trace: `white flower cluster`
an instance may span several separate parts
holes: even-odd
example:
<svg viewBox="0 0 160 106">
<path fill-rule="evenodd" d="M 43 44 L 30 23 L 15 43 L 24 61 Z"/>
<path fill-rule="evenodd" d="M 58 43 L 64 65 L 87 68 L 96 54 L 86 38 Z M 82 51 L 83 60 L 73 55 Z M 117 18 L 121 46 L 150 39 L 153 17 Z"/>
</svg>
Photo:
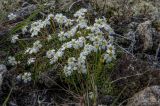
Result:
<svg viewBox="0 0 160 106">
<path fill-rule="evenodd" d="M 8 59 L 8 63 L 12 65 L 12 66 L 16 65 L 20 63 L 19 61 L 16 61 L 15 57 L 9 56 Z"/>
<path fill-rule="evenodd" d="M 38 31 L 39 33 L 42 27 L 43 29 L 44 25 L 42 21 L 42 20 L 39 20 L 31 24 L 31 27 L 30 32 L 32 33 L 31 36 L 32 37 L 37 36 L 38 35 Z"/>
<path fill-rule="evenodd" d="M 85 14 L 87 11 L 88 10 L 83 8 L 79 10 L 74 14 L 74 17 L 79 18 L 75 21 L 78 22 L 78 26 L 81 28 L 86 28 L 87 26 L 87 21 L 84 16 L 85 16 Z"/>
<path fill-rule="evenodd" d="M 90 31 L 96 34 L 103 32 L 100 30 L 103 28 L 110 34 L 114 33 L 113 29 L 106 23 L 106 18 L 103 17 L 103 19 L 95 19 L 95 22 L 93 26 L 89 26 L 88 29 L 92 30 Z"/>
<path fill-rule="evenodd" d="M 16 42 L 19 38 L 18 39 L 19 35 L 14 35 L 13 37 L 12 35 L 11 42 L 12 43 L 16 43 Z"/>
<path fill-rule="evenodd" d="M 47 51 L 46 55 L 48 59 L 49 57 L 49 59 L 53 57 L 54 57 L 55 53 L 55 50 L 53 49 L 48 51 Z"/>
<path fill-rule="evenodd" d="M 77 68 L 77 63 L 75 58 L 73 57 L 72 57 L 68 59 L 68 65 L 64 67 L 64 70 L 65 76 L 70 76 L 71 75 L 73 71 L 77 70 L 78 66 Z"/>
<path fill-rule="evenodd" d="M 87 9 L 83 8 L 81 8 L 81 9 L 77 11 L 74 15 L 74 17 L 84 17 L 84 16 L 87 11 Z"/>
<path fill-rule="evenodd" d="M 24 34 L 28 31 L 27 28 L 29 26 L 24 26 L 22 29 L 22 34 Z"/>
<path fill-rule="evenodd" d="M 13 20 L 16 19 L 17 15 L 12 13 L 11 12 L 8 16 L 9 20 Z"/>
<path fill-rule="evenodd" d="M 82 28 L 86 28 L 87 26 L 87 22 L 89 22 L 85 19 L 86 18 L 81 16 L 79 17 L 78 18 L 76 21 L 77 22 L 79 27 Z"/>
<path fill-rule="evenodd" d="M 25 50 L 25 55 L 27 53 L 32 54 L 33 53 L 37 53 L 40 49 L 41 47 L 42 49 L 42 45 L 40 41 L 38 39 L 34 44 L 33 42 L 33 47 L 31 48 L 27 48 L 26 52 Z"/>
<path fill-rule="evenodd" d="M 46 57 L 50 60 L 50 64 L 56 63 L 59 59 L 60 58 L 62 58 L 65 53 L 66 48 L 67 49 L 75 49 L 79 51 L 81 51 L 78 58 L 72 57 L 69 58 L 67 63 L 68 63 L 64 68 L 64 73 L 67 77 L 68 76 L 72 75 L 73 71 L 77 70 L 79 74 L 80 73 L 84 73 L 83 74 L 87 73 L 87 56 L 88 56 L 93 53 L 97 53 L 97 51 L 102 51 L 101 54 L 103 58 L 106 62 L 111 62 L 115 57 L 115 49 L 113 45 L 113 37 L 111 36 L 114 32 L 112 28 L 108 25 L 105 18 L 103 17 L 104 18 L 95 19 L 95 23 L 92 25 L 88 26 L 88 21 L 85 17 L 85 15 L 87 11 L 87 9 L 79 9 L 74 15 L 74 19 L 68 19 L 67 17 L 60 13 L 61 14 L 56 14 L 55 16 L 51 14 L 43 21 L 41 20 L 34 22 L 31 26 L 30 32 L 32 33 L 31 37 L 38 35 L 38 31 L 39 33 L 42 27 L 43 28 L 50 24 L 51 19 L 55 20 L 60 26 L 60 29 L 57 35 L 60 41 L 63 43 L 60 48 L 50 49 L 50 50 L 46 52 Z M 38 51 L 42 48 L 42 44 L 39 42 L 41 41 L 37 41 L 33 44 L 33 48 L 29 48 L 24 52 L 30 54 L 40 52 Z M 35 62 L 35 58 L 31 58 L 28 60 L 28 64 L 31 64 Z M 48 36 L 48 40 L 53 38 L 49 34 Z M 67 42 L 62 42 L 66 40 L 70 40 Z"/>
<path fill-rule="evenodd" d="M 93 44 L 96 48 L 100 50 L 103 49 L 104 50 L 105 49 L 108 42 L 103 35 L 103 34 L 101 31 L 100 33 L 96 35 L 97 34 L 93 34 L 93 33 L 88 35 L 87 38 L 88 39 L 93 42 Z"/>
<path fill-rule="evenodd" d="M 60 14 L 56 14 L 54 19 L 55 19 L 57 23 L 61 24 L 65 24 L 67 21 L 67 17 L 65 16 L 61 13 Z"/>
<path fill-rule="evenodd" d="M 28 66 L 29 65 L 35 62 L 36 58 L 29 58 L 27 64 L 28 62 Z"/>
<path fill-rule="evenodd" d="M 51 14 L 49 15 L 48 16 L 44 21 L 40 20 L 37 21 L 31 24 L 31 28 L 30 31 L 31 33 L 31 37 L 37 36 L 38 35 L 38 31 L 39 33 L 41 29 L 47 27 L 45 26 L 50 25 L 50 19 L 55 16 Z"/>
<path fill-rule="evenodd" d="M 107 49 L 104 55 L 104 60 L 106 60 L 106 62 L 111 62 L 113 58 L 115 59 L 116 58 L 115 55 L 115 49 L 113 45 L 111 44 L 110 43 L 107 47 Z"/>
<path fill-rule="evenodd" d="M 66 32 L 61 31 L 58 35 L 60 41 L 64 41 L 69 38 L 73 37 L 75 35 L 78 28 L 78 26 L 75 26 L 71 28 L 72 29 Z"/>
<path fill-rule="evenodd" d="M 31 81 L 32 80 L 31 75 L 31 73 L 29 72 L 25 72 L 24 74 L 20 74 L 17 76 L 17 80 L 20 81 L 22 80 L 24 83 L 27 83 Z"/>
<path fill-rule="evenodd" d="M 71 75 L 73 71 L 77 70 L 78 68 L 78 72 L 81 73 L 86 74 L 87 72 L 86 62 L 87 56 L 93 52 L 97 52 L 97 49 L 93 46 L 89 44 L 86 44 L 84 47 L 84 48 L 80 54 L 80 56 L 77 61 L 74 57 L 68 59 L 68 65 L 64 67 L 64 73 L 66 76 L 67 77 Z"/>
<path fill-rule="evenodd" d="M 76 40 L 77 39 L 72 39 L 72 40 L 68 42 L 63 44 L 59 50 L 55 53 L 51 53 L 54 54 L 52 58 L 49 60 L 51 60 L 50 63 L 52 64 L 56 62 L 57 60 L 63 56 L 65 50 L 68 49 L 72 48 L 77 49 L 81 48 L 82 46 L 83 48 L 83 44 L 84 45 L 86 41 L 84 37 L 80 37 Z M 50 52 L 49 50 L 47 53 L 47 55 L 49 51 Z M 49 55 L 46 56 L 49 57 Z"/>
<path fill-rule="evenodd" d="M 83 74 L 87 73 L 86 60 L 87 56 L 93 52 L 97 52 L 97 48 L 96 47 L 89 44 L 86 44 L 84 47 L 84 48 L 80 54 L 80 57 L 78 59 L 78 65 L 80 69 L 80 71 L 79 69 L 80 73 L 84 73 Z"/>
</svg>

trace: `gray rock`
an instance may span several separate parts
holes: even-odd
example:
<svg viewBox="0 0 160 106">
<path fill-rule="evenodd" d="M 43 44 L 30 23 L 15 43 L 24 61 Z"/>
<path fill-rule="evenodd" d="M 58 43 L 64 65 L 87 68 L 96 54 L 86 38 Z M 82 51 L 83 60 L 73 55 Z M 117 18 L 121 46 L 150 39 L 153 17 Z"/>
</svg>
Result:
<svg viewBox="0 0 160 106">
<path fill-rule="evenodd" d="M 9 102 L 9 106 L 19 106 L 17 104 L 11 101 Z"/>
<path fill-rule="evenodd" d="M 143 45 L 143 49 L 144 51 L 152 48 L 153 44 L 153 39 L 152 30 L 151 23 L 152 25 L 151 21 L 146 21 L 146 22 L 139 24 L 137 28 L 137 32 L 140 40 L 142 41 Z"/>
<path fill-rule="evenodd" d="M 29 5 L 28 3 L 26 7 L 23 7 L 17 10 L 18 11 L 14 13 L 18 16 L 16 17 L 19 17 L 23 18 L 29 15 L 35 10 L 36 10 L 37 6 L 32 4 Z"/>
<path fill-rule="evenodd" d="M 100 98 L 99 99 L 99 104 L 103 104 L 104 106 L 104 104 L 108 106 L 110 106 L 113 102 L 115 98 L 114 97 L 109 95 L 106 95 Z"/>
<path fill-rule="evenodd" d="M 151 86 L 153 87 L 148 87 L 134 95 L 128 102 L 126 106 L 160 106 L 160 86 Z"/>
<path fill-rule="evenodd" d="M 2 75 L 7 72 L 7 69 L 5 65 L 1 64 L 0 65 L 0 74 L 2 74 Z"/>
<path fill-rule="evenodd" d="M 56 73 L 54 69 L 54 71 L 50 70 L 42 73 L 41 74 L 39 77 L 39 82 L 43 84 L 49 88 L 56 84 L 55 82 L 57 78 L 57 74 Z"/>
<path fill-rule="evenodd" d="M 3 82 L 3 74 L 7 72 L 7 69 L 5 65 L 1 64 L 0 65 L 0 90 Z"/>
<path fill-rule="evenodd" d="M 156 51 L 156 61 L 157 59 L 159 63 L 160 61 L 160 43 Z"/>
</svg>

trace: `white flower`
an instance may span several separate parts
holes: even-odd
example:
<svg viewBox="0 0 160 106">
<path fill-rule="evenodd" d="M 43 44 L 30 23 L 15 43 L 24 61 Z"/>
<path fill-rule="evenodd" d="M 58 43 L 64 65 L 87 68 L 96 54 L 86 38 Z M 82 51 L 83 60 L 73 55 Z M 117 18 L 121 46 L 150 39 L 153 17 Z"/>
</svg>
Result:
<svg viewBox="0 0 160 106">
<path fill-rule="evenodd" d="M 9 56 L 8 59 L 8 63 L 12 65 L 13 66 L 18 64 L 19 62 L 16 61 L 15 57 Z"/>
<path fill-rule="evenodd" d="M 111 44 L 108 44 L 107 47 L 107 51 L 111 51 L 115 51 L 115 47 Z M 108 53 L 109 53 L 110 52 L 108 52 Z"/>
<path fill-rule="evenodd" d="M 80 57 L 78 59 L 78 66 L 80 70 L 79 73 L 87 74 L 85 73 L 87 73 L 86 62 L 86 58 L 90 53 L 95 52 L 97 51 L 96 47 L 93 46 L 89 44 L 86 44 L 84 47 L 83 51 L 80 53 Z"/>
<path fill-rule="evenodd" d="M 55 54 L 55 50 L 54 49 L 52 50 L 47 51 L 46 55 L 48 59 L 49 58 L 53 58 Z"/>
<path fill-rule="evenodd" d="M 16 78 L 17 81 L 21 81 L 22 77 L 22 74 L 19 74 Z"/>
<path fill-rule="evenodd" d="M 113 29 L 108 25 L 107 24 L 103 26 L 106 31 L 110 34 L 114 34 L 115 33 Z"/>
<path fill-rule="evenodd" d="M 39 31 L 41 30 L 41 27 L 42 29 L 45 25 L 45 23 L 41 20 L 39 20 L 31 24 L 31 30 L 30 28 L 31 36 L 32 37 L 37 36 Z"/>
<path fill-rule="evenodd" d="M 58 35 L 60 41 L 64 41 L 68 38 L 69 38 L 73 37 L 76 33 L 78 26 L 75 26 L 71 28 L 72 29 L 66 32 L 61 31 Z"/>
<path fill-rule="evenodd" d="M 78 26 L 81 28 L 86 28 L 87 26 L 87 20 L 83 17 L 79 16 L 81 17 L 77 17 L 79 18 L 76 20 L 78 22 Z"/>
<path fill-rule="evenodd" d="M 64 34 L 65 34 L 62 30 L 58 35 L 60 41 L 62 41 L 66 40 L 66 38 Z"/>
<path fill-rule="evenodd" d="M 28 53 L 30 54 L 39 52 L 40 48 L 42 48 L 42 45 L 38 39 L 37 41 L 33 43 L 33 47 L 31 48 L 27 48 L 27 51 L 26 49 L 25 54 Z"/>
<path fill-rule="evenodd" d="M 50 35 L 49 36 L 48 34 L 47 39 L 49 42 L 52 38 L 52 36 Z"/>
<path fill-rule="evenodd" d="M 9 20 L 13 20 L 16 19 L 17 15 L 12 13 L 11 12 L 8 16 Z"/>
<path fill-rule="evenodd" d="M 34 44 L 33 42 L 33 47 L 37 48 L 41 48 L 42 46 L 40 41 L 38 39 Z"/>
<path fill-rule="evenodd" d="M 71 75 L 73 72 L 74 71 L 78 69 L 77 64 L 76 60 L 77 61 L 74 57 L 70 57 L 68 60 L 68 65 L 64 67 L 64 73 L 66 77 L 71 76 Z"/>
<path fill-rule="evenodd" d="M 87 9 L 83 8 L 81 8 L 81 9 L 77 11 L 74 15 L 74 17 L 79 17 L 84 16 L 87 11 Z"/>
<path fill-rule="evenodd" d="M 22 28 L 22 34 L 25 34 L 27 31 L 27 27 L 29 26 L 26 26 Z"/>
<path fill-rule="evenodd" d="M 106 53 L 105 55 L 104 53 L 104 59 L 106 62 L 107 63 L 112 61 L 112 56 L 110 56 L 110 55 Z"/>
<path fill-rule="evenodd" d="M 30 82 L 32 78 L 31 77 L 31 73 L 30 72 L 26 72 L 22 75 L 22 79 L 24 83 Z"/>
<path fill-rule="evenodd" d="M 13 37 L 12 35 L 11 42 L 12 43 L 16 43 L 16 42 L 19 38 L 18 39 L 19 35 L 14 35 Z"/>
<path fill-rule="evenodd" d="M 64 53 L 63 50 L 59 49 L 56 53 L 55 55 L 58 57 L 62 57 Z"/>
<path fill-rule="evenodd" d="M 61 24 L 65 24 L 67 21 L 68 20 L 67 17 L 60 13 L 61 14 L 56 14 L 54 19 L 58 22 L 57 23 Z"/>
<path fill-rule="evenodd" d="M 65 26 L 68 26 L 66 27 L 73 25 L 73 21 L 75 20 L 67 19 L 66 24 L 65 22 Z"/>
<path fill-rule="evenodd" d="M 115 49 L 113 45 L 112 44 L 108 44 L 106 52 L 104 55 L 104 61 L 105 59 L 107 63 L 113 61 L 111 60 L 116 58 L 115 53 Z"/>
<path fill-rule="evenodd" d="M 58 61 L 58 56 L 55 55 L 54 57 L 50 59 L 50 64 L 52 64 Z"/>
<path fill-rule="evenodd" d="M 35 62 L 36 58 L 29 58 L 27 64 L 28 62 L 28 66 L 29 65 Z"/>
<path fill-rule="evenodd" d="M 66 77 L 71 76 L 72 72 L 71 67 L 69 67 L 65 66 L 64 69 L 64 73 Z"/>
<path fill-rule="evenodd" d="M 46 25 L 50 25 L 50 19 L 54 17 L 54 15 L 53 14 L 49 14 L 47 18 L 45 19 L 43 23 L 45 28 Z"/>
</svg>

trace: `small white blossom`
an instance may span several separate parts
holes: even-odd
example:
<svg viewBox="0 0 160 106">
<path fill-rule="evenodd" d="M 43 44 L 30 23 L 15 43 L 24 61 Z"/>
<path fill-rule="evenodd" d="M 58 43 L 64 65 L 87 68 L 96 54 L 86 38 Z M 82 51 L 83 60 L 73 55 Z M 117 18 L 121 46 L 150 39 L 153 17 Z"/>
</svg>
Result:
<svg viewBox="0 0 160 106">
<path fill-rule="evenodd" d="M 54 16 L 53 14 L 49 14 L 47 18 L 45 19 L 43 23 L 45 28 L 46 25 L 50 25 L 50 19 L 55 17 Z"/>
<path fill-rule="evenodd" d="M 26 49 L 25 54 L 28 53 L 30 54 L 39 52 L 40 48 L 42 48 L 42 45 L 40 41 L 38 39 L 37 41 L 33 43 L 33 47 L 31 48 L 27 48 L 27 51 Z"/>
<path fill-rule="evenodd" d="M 49 36 L 48 34 L 47 39 L 49 42 L 52 38 L 52 36 L 50 35 Z"/>
<path fill-rule="evenodd" d="M 66 36 L 63 34 L 65 34 L 62 30 L 58 35 L 60 41 L 62 41 L 66 40 Z"/>
<path fill-rule="evenodd" d="M 87 9 L 83 8 L 79 10 L 74 14 L 74 17 L 80 17 L 84 16 L 87 11 Z"/>
<path fill-rule="evenodd" d="M 73 25 L 73 21 L 75 20 L 67 19 L 66 23 L 65 24 L 66 27 L 71 26 Z"/>
<path fill-rule="evenodd" d="M 54 49 L 52 50 L 47 51 L 46 55 L 48 59 L 49 58 L 53 58 L 55 54 L 55 50 Z"/>
<path fill-rule="evenodd" d="M 81 17 L 77 17 L 79 18 L 76 20 L 78 22 L 78 26 L 81 28 L 86 28 L 87 26 L 87 20 L 83 17 L 79 16 Z"/>
<path fill-rule="evenodd" d="M 84 47 L 83 51 L 80 53 L 80 57 L 78 59 L 78 66 L 80 70 L 79 73 L 87 74 L 85 73 L 87 73 L 86 62 L 86 58 L 90 53 L 98 51 L 97 50 L 97 48 L 89 44 L 86 44 Z"/>
<path fill-rule="evenodd" d="M 73 71 L 77 70 L 78 66 L 77 68 L 77 63 L 75 58 L 74 57 L 70 57 L 68 60 L 68 65 L 64 67 L 64 73 L 66 77 L 71 76 L 71 75 L 73 72 Z"/>
<path fill-rule="evenodd" d="M 29 26 L 26 26 L 22 28 L 22 34 L 24 34 L 28 31 L 27 28 Z"/>
<path fill-rule="evenodd" d="M 38 31 L 39 33 L 42 27 L 43 29 L 44 25 L 44 22 L 41 20 L 39 20 L 31 24 L 31 30 L 30 28 L 31 36 L 32 37 L 37 36 L 38 35 Z"/>
<path fill-rule="evenodd" d="M 58 22 L 57 23 L 61 24 L 65 24 L 67 21 L 68 20 L 67 17 L 60 13 L 61 14 L 56 14 L 54 19 Z"/>
<path fill-rule="evenodd" d="M 22 79 L 24 83 L 26 83 L 30 82 L 32 78 L 31 77 L 31 73 L 30 72 L 26 72 L 22 75 Z"/>
<path fill-rule="evenodd" d="M 17 81 L 21 81 L 22 79 L 22 74 L 19 74 L 16 78 Z"/>
<path fill-rule="evenodd" d="M 8 16 L 9 20 L 13 20 L 16 19 L 17 15 L 12 13 L 11 12 Z"/>
<path fill-rule="evenodd" d="M 9 56 L 8 59 L 8 63 L 12 65 L 13 66 L 18 64 L 19 62 L 16 61 L 15 57 Z"/>
<path fill-rule="evenodd" d="M 36 58 L 29 58 L 27 64 L 28 62 L 28 66 L 29 65 L 35 62 Z"/>
<path fill-rule="evenodd" d="M 13 37 L 12 35 L 11 42 L 12 43 L 16 43 L 16 42 L 19 38 L 18 39 L 19 35 L 14 35 Z"/>
<path fill-rule="evenodd" d="M 114 60 L 116 58 L 115 53 L 115 49 L 113 45 L 109 44 L 107 47 L 106 53 L 104 55 L 104 60 L 106 60 L 106 63 L 111 62 L 113 58 Z"/>
</svg>

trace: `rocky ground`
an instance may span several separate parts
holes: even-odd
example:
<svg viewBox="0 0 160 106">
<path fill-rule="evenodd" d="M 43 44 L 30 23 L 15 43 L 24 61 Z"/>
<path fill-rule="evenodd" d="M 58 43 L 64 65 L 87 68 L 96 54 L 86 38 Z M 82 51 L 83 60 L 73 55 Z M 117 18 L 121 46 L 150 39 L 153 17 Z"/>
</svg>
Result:
<svg viewBox="0 0 160 106">
<path fill-rule="evenodd" d="M 113 35 L 116 40 L 115 44 L 119 51 L 118 57 L 115 65 L 110 74 L 111 85 L 113 85 L 112 92 L 104 95 L 101 90 L 99 95 L 98 102 L 99 106 L 115 106 L 160 106 L 160 7 L 159 0 L 150 0 L 152 1 L 145 0 L 139 1 L 141 0 L 74 0 L 46 1 L 41 0 L 41 5 L 39 0 L 29 0 L 19 1 L 17 0 L 13 7 L 10 7 L 10 9 L 6 10 L 7 6 L 3 8 L 4 4 L 0 2 L 0 8 L 4 9 L 3 13 L 7 14 L 11 12 L 15 13 L 18 17 L 13 21 L 9 21 L 6 14 L 6 17 L 0 20 L 0 88 L 0 104 L 4 106 L 19 106 L 81 106 L 78 101 L 73 99 L 72 95 L 65 92 L 62 88 L 66 86 L 56 77 L 54 71 L 48 71 L 43 73 L 40 77 L 39 82 L 35 84 L 31 83 L 24 85 L 14 82 L 16 77 L 17 69 L 4 65 L 10 50 L 12 50 L 8 44 L 8 37 L 11 33 L 16 32 L 21 25 L 36 19 L 40 17 L 44 17 L 51 11 L 61 11 L 65 13 L 72 13 L 76 8 L 80 7 L 84 7 L 90 10 L 90 13 L 94 16 L 92 17 L 106 16 L 109 24 L 110 24 L 116 33 Z M 46 2 L 45 7 L 40 6 Z M 17 7 L 13 8 L 16 4 Z"/>
</svg>

